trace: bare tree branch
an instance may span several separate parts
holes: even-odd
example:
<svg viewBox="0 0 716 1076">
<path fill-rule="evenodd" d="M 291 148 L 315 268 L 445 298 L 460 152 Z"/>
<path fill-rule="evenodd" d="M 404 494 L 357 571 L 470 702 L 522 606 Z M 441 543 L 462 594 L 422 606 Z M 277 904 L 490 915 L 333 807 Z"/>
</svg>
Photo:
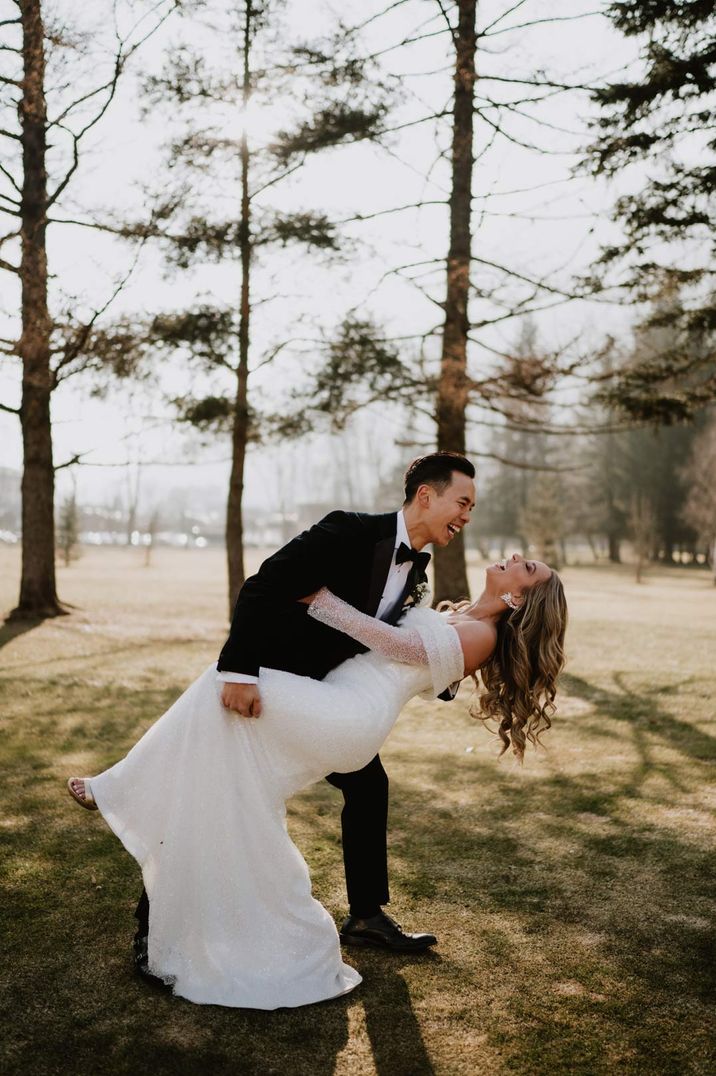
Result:
<svg viewBox="0 0 716 1076">
<path fill-rule="evenodd" d="M 265 182 L 263 185 L 250 193 L 250 199 L 253 199 L 267 189 L 276 184 L 300 168 L 304 165 L 305 157 L 302 156 L 300 160 L 294 165 Z"/>
<path fill-rule="evenodd" d="M 594 84 L 584 84 L 576 83 L 570 84 L 535 78 L 529 79 L 524 79 L 486 74 L 481 74 L 479 79 L 483 82 L 496 82 L 508 84 L 525 85 L 540 87 L 548 87 L 566 91 L 579 90 L 587 92 L 591 92 L 594 88 Z"/>
<path fill-rule="evenodd" d="M 586 140 L 589 132 L 583 131 L 576 131 L 567 129 L 540 118 L 518 107 L 516 102 L 501 102 L 497 103 L 490 103 L 480 106 L 481 109 L 490 108 L 494 108 L 497 110 L 504 109 L 508 112 L 516 115 L 538 125 L 562 134 L 566 134 L 578 138 Z M 539 104 L 550 94 L 537 98 L 527 98 L 524 103 L 529 103 Z"/>
<path fill-rule="evenodd" d="M 106 311 L 122 291 L 136 269 L 143 245 L 143 242 L 137 251 L 129 269 L 116 285 L 114 289 L 103 305 L 94 311 L 89 321 L 80 328 L 74 339 L 63 351 L 63 355 L 52 371 L 53 380 L 55 386 L 61 381 L 66 380 L 66 376 L 60 376 L 60 371 L 75 359 L 81 352 L 86 343 L 93 328 L 97 321 Z"/>
<path fill-rule="evenodd" d="M 0 163 L 0 172 L 5 175 L 8 180 L 17 193 L 21 195 L 22 193 L 21 188 L 7 168 Z M 12 201 L 10 198 L 8 201 Z"/>
<path fill-rule="evenodd" d="M 397 43 L 375 52 L 368 55 L 365 59 L 373 60 L 405 46 L 409 45 L 443 35 L 445 32 L 444 28 L 427 34 L 421 34 L 405 38 Z"/>
<path fill-rule="evenodd" d="M 515 30 L 524 29 L 534 26 L 546 23 L 551 23 L 573 21 L 598 15 L 604 15 L 603 11 L 596 10 L 573 15 L 547 17 L 505 27 L 490 33 L 483 32 L 480 36 L 485 37 L 492 37 Z"/>
<path fill-rule="evenodd" d="M 503 12 L 483 29 L 477 33 L 478 38 L 482 36 L 486 36 L 491 29 L 528 2 L 528 0 L 519 0 L 514 5 Z"/>
<path fill-rule="evenodd" d="M 20 415 L 20 408 L 14 408 L 0 402 L 0 411 L 14 414 L 18 416 Z"/>
<path fill-rule="evenodd" d="M 564 473 L 572 473 L 578 470 L 582 470 L 587 468 L 590 464 L 584 464 L 578 465 L 573 463 L 563 466 L 552 466 L 545 464 L 537 464 L 529 463 L 508 458 L 492 452 L 476 451 L 468 450 L 467 455 L 471 457 L 490 459 L 510 467 L 517 469 L 539 472 Z"/>
<path fill-rule="evenodd" d="M 72 162 L 67 172 L 47 201 L 48 209 L 56 201 L 67 186 L 79 166 L 79 143 L 83 138 L 104 116 L 115 96 L 118 82 L 127 62 L 148 39 L 155 34 L 176 8 L 178 0 L 174 0 L 169 8 L 141 38 L 125 50 L 127 43 L 136 29 L 148 15 L 142 16 L 124 39 L 120 39 L 114 61 L 114 69 L 111 79 L 102 87 L 85 96 L 85 100 L 106 90 L 107 98 L 92 118 L 76 133 L 63 125 L 58 118 L 53 125 L 66 131 L 72 139 Z M 164 4 L 162 0 L 152 9 L 152 13 Z M 74 108 L 79 101 L 68 108 Z"/>
<path fill-rule="evenodd" d="M 381 130 L 380 134 L 387 134 L 392 133 L 422 124 L 429 121 L 442 118 L 451 114 L 450 110 L 447 109 L 442 111 L 430 114 L 417 119 L 404 122 L 391 127 L 386 127 Z"/>
<path fill-rule="evenodd" d="M 521 140 L 506 131 L 501 124 L 495 122 L 488 117 L 484 112 L 482 108 L 478 108 L 474 111 L 481 119 L 491 127 L 500 135 L 508 141 L 524 149 L 537 152 L 544 155 L 557 156 L 565 156 L 574 157 L 577 155 L 577 151 L 550 149 L 544 146 L 538 146 Z"/>
<path fill-rule="evenodd" d="M 576 470 L 586 468 L 588 464 L 582 465 L 550 466 L 546 464 L 533 464 L 515 460 L 493 453 L 468 448 L 465 454 L 472 458 L 490 459 L 508 466 L 518 469 L 540 472 L 567 473 L 572 473 Z M 430 442 L 414 440 L 400 439 L 395 441 L 396 445 L 413 449 L 434 449 L 434 444 Z"/>
<path fill-rule="evenodd" d="M 111 88 L 116 81 L 116 59 L 115 61 L 115 73 L 109 81 L 99 86 L 73 101 L 53 120 L 48 121 L 48 128 L 62 125 L 62 121 L 76 108 Z"/>
<path fill-rule="evenodd" d="M 436 0 L 437 3 L 455 45 L 457 42 L 457 33 L 450 20 L 443 4 L 441 0 Z"/>
<path fill-rule="evenodd" d="M 348 35 L 352 35 L 362 30 L 376 20 L 388 14 L 393 10 L 401 6 L 407 2 L 411 2 L 411 0 L 396 0 L 382 10 L 370 16 L 361 23 L 353 25 L 347 30 Z"/>
<path fill-rule="evenodd" d="M 431 200 L 426 200 L 402 206 L 382 210 L 371 213 L 363 214 L 360 213 L 350 217 L 337 221 L 337 225 L 344 225 L 349 223 L 365 221 L 386 215 L 397 213 L 414 209 L 419 209 L 425 206 L 437 205 L 444 206 L 448 204 L 447 199 L 435 199 Z"/>
<path fill-rule="evenodd" d="M 67 467 L 72 466 L 81 462 L 83 456 L 88 455 L 92 450 L 88 450 L 85 452 L 76 454 L 68 460 L 54 466 L 54 471 L 56 472 Z"/>
<path fill-rule="evenodd" d="M 270 351 L 268 355 L 249 371 L 249 376 L 250 376 L 271 363 L 285 347 L 294 342 L 293 340 L 287 340 L 282 342 Z"/>
<path fill-rule="evenodd" d="M 473 256 L 470 261 L 495 269 L 538 289 L 570 299 L 582 299 L 586 297 L 584 294 L 569 292 L 539 280 L 536 280 L 493 261 L 479 257 Z"/>
</svg>

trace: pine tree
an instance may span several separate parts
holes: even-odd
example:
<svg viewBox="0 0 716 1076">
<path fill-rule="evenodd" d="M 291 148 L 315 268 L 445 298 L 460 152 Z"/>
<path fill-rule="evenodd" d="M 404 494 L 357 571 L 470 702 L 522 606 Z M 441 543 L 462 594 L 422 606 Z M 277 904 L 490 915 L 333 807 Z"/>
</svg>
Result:
<svg viewBox="0 0 716 1076">
<path fill-rule="evenodd" d="M 696 531 L 700 541 L 704 543 L 713 574 L 714 585 L 716 586 L 716 483 L 713 478 L 716 473 L 716 416 L 711 415 L 707 424 L 693 442 L 691 454 L 682 472 L 687 485 L 688 491 L 682 512 L 685 523 Z"/>
<path fill-rule="evenodd" d="M 169 58 L 163 72 L 148 83 L 151 106 L 166 108 L 185 122 L 182 134 L 171 142 L 168 150 L 174 189 L 159 191 L 156 216 L 162 220 L 150 234 L 162 244 L 169 266 L 186 271 L 202 264 L 239 265 L 239 293 L 235 306 L 198 301 L 186 309 L 154 316 L 145 327 L 146 354 L 187 355 L 196 369 L 217 383 L 209 392 L 176 399 L 181 418 L 203 431 L 229 435 L 232 461 L 227 504 L 226 531 L 230 610 L 244 580 L 242 504 L 246 456 L 249 444 L 261 436 L 295 434 L 307 428 L 304 415 L 263 414 L 248 390 L 252 372 L 274 361 L 290 341 L 287 337 L 259 349 L 253 338 L 258 309 L 253 297 L 269 252 L 297 245 L 319 257 L 341 254 L 342 240 L 336 224 L 319 209 L 281 211 L 268 201 L 275 190 L 314 156 L 358 141 L 378 139 L 384 127 L 388 95 L 385 86 L 352 50 L 339 31 L 319 42 L 292 43 L 282 40 L 281 4 L 274 0 L 261 3 L 248 0 L 227 6 L 207 3 L 215 33 L 204 50 L 188 41 Z M 247 119 L 279 98 L 292 102 L 295 117 L 269 139 L 252 138 Z M 226 123 L 234 111 L 244 118 L 238 139 Z M 144 238 L 146 228 L 124 229 L 129 238 Z M 228 63 L 222 67 L 217 59 L 229 46 Z M 238 215 L 231 201 L 238 185 Z"/>
<path fill-rule="evenodd" d="M 678 328 L 679 336 L 672 347 L 632 370 L 615 385 L 612 396 L 631 416 L 669 422 L 688 418 L 694 410 L 716 396 L 716 301 L 714 260 L 716 227 L 716 143 L 713 138 L 713 116 L 716 97 L 716 13 L 712 0 L 626 0 L 608 5 L 607 13 L 617 29 L 640 44 L 639 69 L 630 80 L 614 82 L 593 93 L 602 113 L 595 125 L 596 138 L 589 150 L 588 162 L 594 174 L 611 177 L 634 171 L 642 188 L 617 199 L 613 216 L 625 232 L 623 243 L 605 249 L 591 281 L 595 288 L 611 281 L 602 277 L 612 269 L 629 292 L 638 301 L 655 301 L 669 288 L 681 291 L 683 303 L 653 312 L 649 324 Z"/>
<path fill-rule="evenodd" d="M 61 503 L 58 524 L 57 545 L 63 555 L 65 566 L 69 567 L 72 561 L 76 557 L 79 537 L 79 515 L 75 489 Z"/>
</svg>

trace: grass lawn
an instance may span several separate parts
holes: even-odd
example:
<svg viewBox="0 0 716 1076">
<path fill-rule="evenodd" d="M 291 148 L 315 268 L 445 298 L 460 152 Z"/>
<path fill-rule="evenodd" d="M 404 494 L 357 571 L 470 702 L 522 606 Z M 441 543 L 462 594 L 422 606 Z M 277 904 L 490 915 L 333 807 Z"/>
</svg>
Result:
<svg viewBox="0 0 716 1076">
<path fill-rule="evenodd" d="M 361 970 L 365 983 L 347 998 L 295 1011 L 259 1012 L 202 1007 L 155 992 L 133 976 L 130 957 L 133 907 L 140 888 L 139 870 L 101 819 L 76 807 L 64 791 L 67 775 L 97 772 L 116 760 L 217 653 L 225 635 L 224 557 L 217 552 L 159 551 L 148 569 L 134 550 L 88 550 L 76 564 L 58 569 L 61 595 L 78 607 L 74 615 L 22 630 L 13 625 L 0 629 L 3 967 L 0 973 L 0 1070 L 4 1073 L 194 1073 L 416 1076 L 423 1074 L 681 1074 L 715 1072 L 713 855 L 715 791 L 716 592 L 703 570 L 653 570 L 639 587 L 627 568 L 571 568 L 563 573 L 570 602 L 569 662 L 559 712 L 543 752 L 531 753 L 523 768 L 497 756 L 496 740 L 467 715 L 468 686 L 453 705 L 415 701 L 404 714 L 382 754 L 391 779 L 391 911 L 409 929 L 432 929 L 440 938 L 436 952 L 413 958 L 350 950 L 346 958 Z M 338 793 L 324 782 L 299 796 L 290 806 L 292 832 L 310 865 L 316 894 L 338 918 L 344 913 Z M 16 600 L 20 553 L 0 547 L 0 609 L 9 609 Z"/>
</svg>

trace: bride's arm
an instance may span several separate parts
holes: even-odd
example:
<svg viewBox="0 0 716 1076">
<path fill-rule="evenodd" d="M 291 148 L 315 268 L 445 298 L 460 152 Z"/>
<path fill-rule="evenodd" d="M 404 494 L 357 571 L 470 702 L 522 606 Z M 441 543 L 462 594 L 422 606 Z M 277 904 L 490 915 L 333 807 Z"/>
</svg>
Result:
<svg viewBox="0 0 716 1076">
<path fill-rule="evenodd" d="M 370 649 L 378 652 L 393 660 L 416 665 L 429 665 L 428 656 L 418 631 L 395 627 L 361 612 L 335 595 L 326 588 L 321 588 L 308 606 L 308 614 L 315 619 L 348 635 Z"/>
<path fill-rule="evenodd" d="M 401 627 L 395 627 L 361 612 L 335 595 L 326 588 L 321 588 L 313 598 L 304 599 L 309 605 L 308 612 L 310 616 L 331 627 L 347 634 L 370 649 L 377 651 L 389 658 L 409 664 L 428 665 L 429 661 L 423 640 L 417 631 Z M 482 621 L 458 622 L 452 626 L 457 633 L 464 659 L 464 676 L 471 675 L 486 661 L 494 650 L 497 635 L 494 627 Z"/>
</svg>

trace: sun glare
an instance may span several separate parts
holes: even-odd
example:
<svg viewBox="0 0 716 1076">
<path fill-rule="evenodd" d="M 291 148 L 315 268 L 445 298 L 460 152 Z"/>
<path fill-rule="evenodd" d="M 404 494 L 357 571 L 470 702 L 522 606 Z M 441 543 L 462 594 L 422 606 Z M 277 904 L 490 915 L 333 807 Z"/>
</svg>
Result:
<svg viewBox="0 0 716 1076">
<path fill-rule="evenodd" d="M 284 103 L 268 105 L 250 101 L 247 107 L 239 111 L 239 126 L 241 134 L 245 132 L 250 142 L 256 144 L 266 144 L 281 130 L 291 125 L 292 116 L 289 109 Z"/>
</svg>

